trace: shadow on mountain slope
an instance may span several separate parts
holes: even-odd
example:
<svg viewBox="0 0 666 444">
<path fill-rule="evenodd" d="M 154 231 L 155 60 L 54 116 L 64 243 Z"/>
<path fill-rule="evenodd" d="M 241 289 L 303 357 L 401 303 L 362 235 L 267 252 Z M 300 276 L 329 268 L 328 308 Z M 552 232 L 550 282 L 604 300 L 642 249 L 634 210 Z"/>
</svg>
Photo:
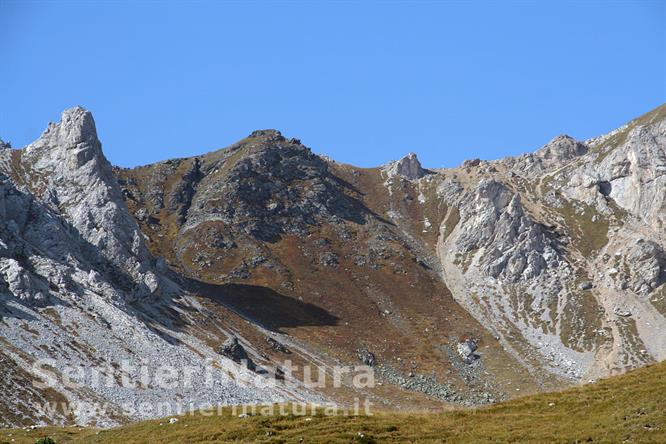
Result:
<svg viewBox="0 0 666 444">
<path fill-rule="evenodd" d="M 334 326 L 338 324 L 339 318 L 319 307 L 281 294 L 270 288 L 256 285 L 238 284 L 230 284 L 216 285 L 190 279 L 187 284 L 190 290 L 233 310 L 242 316 L 259 324 L 263 327 L 277 333 L 283 333 L 282 329 L 309 326 Z"/>
</svg>

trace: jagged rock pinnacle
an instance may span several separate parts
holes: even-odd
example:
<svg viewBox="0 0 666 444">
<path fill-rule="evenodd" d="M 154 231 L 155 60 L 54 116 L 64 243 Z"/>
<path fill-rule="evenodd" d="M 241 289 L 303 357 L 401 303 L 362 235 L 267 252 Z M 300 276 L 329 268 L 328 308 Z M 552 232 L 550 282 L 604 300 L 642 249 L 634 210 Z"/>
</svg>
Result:
<svg viewBox="0 0 666 444">
<path fill-rule="evenodd" d="M 79 106 L 77 106 L 63 111 L 61 118 L 61 131 L 64 131 L 70 140 L 77 143 L 92 139 L 96 139 L 97 135 L 95 123 L 92 115 L 89 111 Z"/>
<path fill-rule="evenodd" d="M 130 300 L 154 293 L 159 284 L 151 264 L 152 260 L 137 224 L 127 210 L 116 178 L 98 140 L 94 120 L 90 112 L 81 107 L 75 107 L 63 111 L 61 122 L 49 125 L 47 129 L 36 142 L 26 147 L 23 160 L 45 182 L 40 187 L 49 191 L 41 198 L 53 208 L 57 208 L 62 215 L 80 234 L 84 241 L 95 247 L 100 259 L 123 271 L 134 282 L 136 289 L 125 293 L 125 299 Z"/>
<path fill-rule="evenodd" d="M 391 162 L 386 169 L 387 174 L 391 177 L 399 176 L 409 180 L 415 180 L 424 176 L 426 172 L 422 167 L 415 153 L 410 153 L 397 161 Z"/>
</svg>

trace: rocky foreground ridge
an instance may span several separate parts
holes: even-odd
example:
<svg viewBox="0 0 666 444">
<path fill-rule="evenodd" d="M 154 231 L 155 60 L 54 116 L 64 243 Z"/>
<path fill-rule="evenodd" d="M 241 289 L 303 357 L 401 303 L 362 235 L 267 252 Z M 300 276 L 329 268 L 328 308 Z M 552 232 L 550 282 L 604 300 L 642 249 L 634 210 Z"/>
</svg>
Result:
<svg viewBox="0 0 666 444">
<path fill-rule="evenodd" d="M 456 169 L 423 169 L 414 153 L 380 168 L 357 168 L 317 156 L 297 139 L 288 139 L 275 130 L 257 131 L 230 147 L 191 158 L 175 159 L 132 169 L 113 168 L 104 157 L 91 113 L 81 108 L 70 109 L 35 142 L 20 150 L 0 145 L 0 367 L 5 376 L 0 393 L 0 417 L 5 425 L 72 422 L 105 425 L 162 414 L 137 408 L 142 403 L 180 403 L 196 408 L 208 405 L 298 400 L 348 402 L 359 395 L 387 408 L 425 407 L 446 404 L 473 405 L 588 381 L 666 358 L 666 238 L 664 234 L 666 183 L 666 106 L 662 106 L 609 134 L 583 142 L 561 135 L 533 153 L 495 161 L 469 160 Z M 122 368 L 124 361 L 197 367 L 211 361 L 219 369 L 212 387 L 201 378 L 176 390 L 157 387 L 96 386 L 80 375 L 80 387 L 35 387 L 33 364 L 44 358 L 55 375 L 69 365 L 106 366 L 112 380 L 139 370 Z M 373 388 L 354 388 L 348 375 L 341 389 L 305 387 L 302 374 L 295 375 L 296 384 L 263 387 L 254 379 L 287 358 L 299 365 L 315 364 L 329 370 L 335 366 L 365 364 L 374 367 L 379 383 Z M 105 403 L 106 411 L 41 411 L 46 403 Z"/>
</svg>

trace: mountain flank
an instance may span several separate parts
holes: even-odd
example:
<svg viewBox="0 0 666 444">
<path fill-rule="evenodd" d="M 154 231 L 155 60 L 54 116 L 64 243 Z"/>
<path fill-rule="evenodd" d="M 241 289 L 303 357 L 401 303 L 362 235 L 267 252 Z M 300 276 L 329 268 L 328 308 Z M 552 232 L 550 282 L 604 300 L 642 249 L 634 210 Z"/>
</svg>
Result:
<svg viewBox="0 0 666 444">
<path fill-rule="evenodd" d="M 666 358 L 666 239 L 664 233 L 666 190 L 666 106 L 662 106 L 606 135 L 581 142 L 562 134 L 532 153 L 495 161 L 471 160 L 451 169 L 424 169 L 415 154 L 376 168 L 357 168 L 319 156 L 297 139 L 285 137 L 277 130 L 259 130 L 229 147 L 190 158 L 174 159 L 131 169 L 113 167 L 104 156 L 91 113 L 79 107 L 64 111 L 60 123 L 50 124 L 37 141 L 21 149 L 0 147 L 0 366 L 11 382 L 0 394 L 2 425 L 59 424 L 117 425 L 132 420 L 159 417 L 159 412 L 128 413 L 128 407 L 146 403 L 185 403 L 196 409 L 208 405 L 332 400 L 344 404 L 361 395 L 385 409 L 478 406 L 533 393 L 569 387 L 658 362 Z M 153 369 L 165 364 L 196 367 L 209 360 L 221 369 L 212 391 L 201 378 L 175 392 L 153 385 L 137 390 L 119 385 L 96 387 L 83 381 L 77 389 L 58 385 L 46 390 L 33 388 L 34 364 L 46 358 L 55 375 L 70 365 L 105 366 L 119 379 L 121 362 L 141 360 Z M 258 373 L 278 366 L 287 356 L 299 366 L 371 365 L 380 383 L 373 388 L 354 388 L 349 377 L 339 390 L 310 388 L 297 371 L 294 384 L 263 387 L 250 382 Z M 102 402 L 110 407 L 104 412 L 40 412 L 38 405 L 62 398 L 69 402 Z M 240 363 L 240 349 L 253 366 Z"/>
</svg>

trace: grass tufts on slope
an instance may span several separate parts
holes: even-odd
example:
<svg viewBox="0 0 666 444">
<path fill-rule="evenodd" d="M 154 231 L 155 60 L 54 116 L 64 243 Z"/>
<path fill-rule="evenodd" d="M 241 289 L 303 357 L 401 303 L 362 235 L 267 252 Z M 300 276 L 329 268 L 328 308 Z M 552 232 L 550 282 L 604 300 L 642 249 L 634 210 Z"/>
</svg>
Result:
<svg viewBox="0 0 666 444">
<path fill-rule="evenodd" d="M 243 442 L 276 443 L 304 442 L 309 443 L 398 442 L 497 443 L 518 442 L 522 443 L 635 442 L 666 442 L 666 363 L 660 363 L 592 384 L 560 392 L 542 394 L 518 399 L 484 408 L 443 413 L 411 413 L 381 412 L 371 416 L 325 416 L 321 414 L 310 416 L 253 416 L 242 418 L 232 414 L 231 409 L 224 409 L 222 414 L 209 417 L 198 414 L 182 416 L 176 424 L 169 424 L 168 420 L 147 421 L 109 430 L 49 428 L 31 432 L 20 430 L 0 430 L 0 442 L 33 443 L 40 437 L 51 436 L 58 443 L 204 443 Z"/>
</svg>

